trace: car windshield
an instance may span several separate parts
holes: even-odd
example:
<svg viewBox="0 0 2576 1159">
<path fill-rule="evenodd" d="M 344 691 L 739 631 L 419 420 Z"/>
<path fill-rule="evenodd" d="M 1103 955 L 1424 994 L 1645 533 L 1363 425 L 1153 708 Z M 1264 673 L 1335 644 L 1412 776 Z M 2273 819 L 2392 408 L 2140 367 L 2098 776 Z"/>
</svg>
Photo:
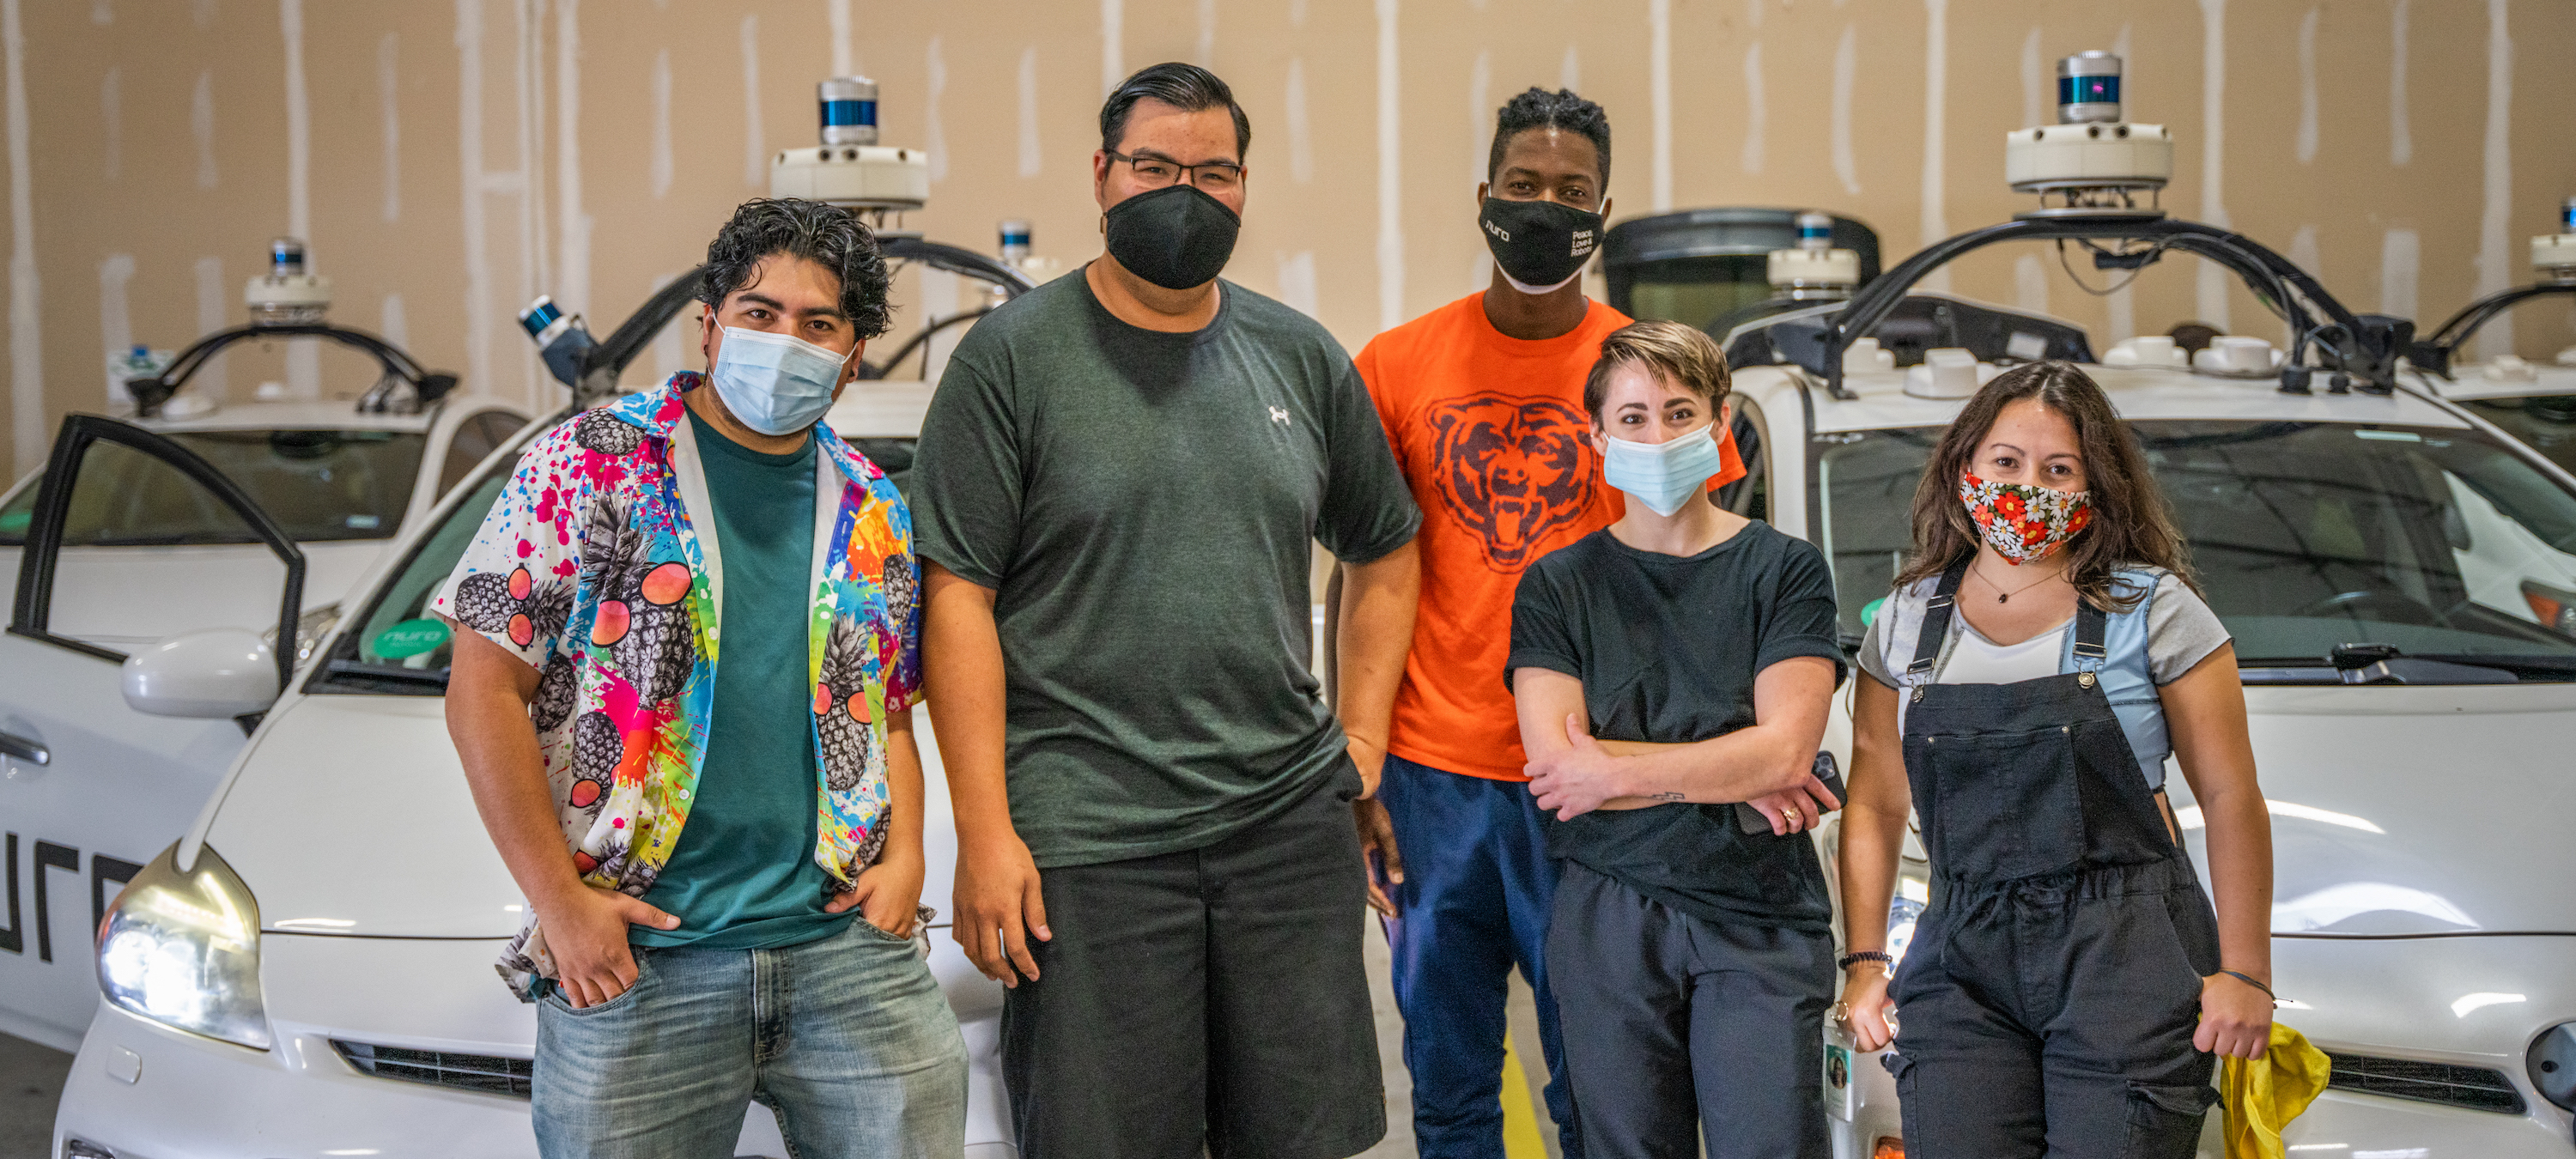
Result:
<svg viewBox="0 0 2576 1159">
<path fill-rule="evenodd" d="M 462 487 L 463 496 L 429 535 L 419 541 L 399 571 L 374 593 L 372 601 L 334 647 L 322 677 L 311 688 L 317 692 L 438 695 L 444 692 L 452 645 L 450 628 L 430 611 L 431 604 L 493 506 L 517 462 L 506 455 L 494 461 L 487 473 Z M 916 439 L 906 438 L 848 438 L 849 445 L 875 462 L 910 500 L 909 477 Z M 553 425 L 552 420 L 531 426 L 529 436 Z"/>
<path fill-rule="evenodd" d="M 2243 667 L 2317 666 L 2340 644 L 2392 645 L 2408 656 L 2503 665 L 2529 679 L 2576 679 L 2576 497 L 2511 447 L 2467 429 L 2294 422 L 2150 421 L 2132 424 L 2187 540 L 2200 589 L 2231 631 Z M 1874 617 L 1910 542 L 1908 508 L 1940 429 L 1927 427 L 1825 435 L 1817 466 L 1820 540 L 1835 569 L 1843 635 L 1852 643 Z"/>
<path fill-rule="evenodd" d="M 417 482 L 427 438 L 412 432 L 318 429 L 169 432 L 166 436 L 195 453 L 243 488 L 294 540 L 305 542 L 387 538 L 396 534 Z M 65 527 L 64 546 L 190 545 L 256 542 L 239 517 L 190 480 L 151 457 L 117 444 L 100 442 L 87 451 Z M 0 543 L 23 544 L 40 488 L 28 486 L 0 511 Z"/>
<path fill-rule="evenodd" d="M 2545 396 L 2540 397 L 2467 400 L 2463 404 L 2563 468 L 2576 472 L 2576 396 Z"/>
</svg>

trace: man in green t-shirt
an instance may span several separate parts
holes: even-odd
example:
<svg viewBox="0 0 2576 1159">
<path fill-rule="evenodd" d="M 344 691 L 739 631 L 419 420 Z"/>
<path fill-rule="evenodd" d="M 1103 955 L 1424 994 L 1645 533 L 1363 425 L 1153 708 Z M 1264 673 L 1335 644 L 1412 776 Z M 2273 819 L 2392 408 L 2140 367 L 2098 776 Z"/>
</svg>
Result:
<svg viewBox="0 0 2576 1159">
<path fill-rule="evenodd" d="M 1328 1159 L 1365 1150 L 1385 1133 L 1384 1098 L 1360 948 L 1367 886 L 1350 801 L 1373 790 L 1411 627 L 1419 565 L 1410 541 L 1420 521 L 1361 381 L 1341 347 L 1312 319 L 1220 279 L 1245 200 L 1248 123 L 1223 81 L 1195 66 L 1165 63 L 1129 77 L 1105 104 L 1093 170 L 1107 253 L 985 317 L 954 350 L 927 417 L 914 474 L 928 605 L 924 652 L 960 836 L 955 932 L 973 961 L 1007 986 L 1002 1052 L 1021 1153 L 1029 1159 L 1191 1159 L 1202 1154 Z M 1340 632 L 1339 723 L 1310 671 L 1310 544 L 1317 541 L 1350 568 Z"/>
<path fill-rule="evenodd" d="M 819 421 L 855 375 L 863 340 L 885 331 L 887 273 L 873 236 L 847 211 L 807 200 L 746 203 L 711 244 L 699 294 L 707 369 L 580 414 L 535 440 L 433 607 L 459 625 L 446 704 L 450 729 L 487 830 L 530 904 L 529 922 L 500 963 L 525 998 L 539 1002 L 532 1120 L 545 1156 L 725 1156 L 753 1100 L 775 1107 L 790 1149 L 801 1154 L 955 1154 L 963 1145 L 967 1069 L 957 1023 L 912 938 L 923 879 L 921 772 L 910 717 L 919 682 L 917 590 L 906 507 L 894 484 Z"/>
</svg>

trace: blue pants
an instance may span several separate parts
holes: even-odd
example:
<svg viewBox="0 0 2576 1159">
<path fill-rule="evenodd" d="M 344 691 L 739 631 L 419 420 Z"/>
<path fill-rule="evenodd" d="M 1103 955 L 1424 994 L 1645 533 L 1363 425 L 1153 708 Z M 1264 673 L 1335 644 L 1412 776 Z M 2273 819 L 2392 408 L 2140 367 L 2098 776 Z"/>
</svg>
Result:
<svg viewBox="0 0 2576 1159">
<path fill-rule="evenodd" d="M 1416 1141 L 1421 1159 L 1492 1159 L 1503 1154 L 1500 1098 L 1509 972 L 1516 963 L 1535 993 L 1541 1048 L 1550 1074 L 1544 1095 L 1566 1159 L 1582 1156 L 1544 954 L 1559 867 L 1546 855 L 1542 816 L 1524 784 L 1450 773 L 1389 755 L 1378 796 L 1391 815 L 1407 877 L 1394 894 L 1399 916 L 1385 923 L 1392 952 L 1392 984 L 1404 1022 L 1404 1058 L 1411 1075 Z"/>
<path fill-rule="evenodd" d="M 772 1107 L 792 1154 L 934 1159 L 958 1155 L 963 1145 L 968 1068 L 957 1022 L 917 948 L 855 916 L 838 935 L 779 949 L 745 950 L 634 947 L 639 978 L 631 988 L 606 1003 L 576 1010 L 553 987 L 539 1003 L 532 1119 L 541 1156 L 617 1156 L 623 1159 L 712 1159 L 732 1155 L 749 1102 Z"/>
</svg>

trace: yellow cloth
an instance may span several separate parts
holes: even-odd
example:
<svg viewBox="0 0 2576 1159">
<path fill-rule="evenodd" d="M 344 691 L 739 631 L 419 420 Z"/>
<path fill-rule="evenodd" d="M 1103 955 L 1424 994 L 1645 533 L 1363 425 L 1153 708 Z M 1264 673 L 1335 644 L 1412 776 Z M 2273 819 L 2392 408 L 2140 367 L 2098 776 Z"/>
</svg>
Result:
<svg viewBox="0 0 2576 1159">
<path fill-rule="evenodd" d="M 2221 1103 L 2225 1114 L 2224 1133 L 2226 1159 L 2284 1159 L 2286 1150 L 2280 1133 L 2327 1087 L 2331 1060 L 2294 1029 L 2277 1021 L 2272 1024 L 2267 1055 L 2259 1061 L 2225 1057 L 2221 1080 Z"/>
</svg>

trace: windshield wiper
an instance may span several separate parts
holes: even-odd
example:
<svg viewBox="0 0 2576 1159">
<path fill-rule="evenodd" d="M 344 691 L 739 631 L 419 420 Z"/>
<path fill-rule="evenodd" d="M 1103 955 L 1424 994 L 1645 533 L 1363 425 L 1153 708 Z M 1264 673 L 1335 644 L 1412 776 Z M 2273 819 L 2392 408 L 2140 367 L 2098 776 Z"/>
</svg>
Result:
<svg viewBox="0 0 2576 1159">
<path fill-rule="evenodd" d="M 2338 645 L 2322 662 L 2295 657 L 2239 658 L 2241 681 L 2248 685 L 2475 685 L 2516 683 L 2519 679 L 2576 680 L 2576 658 L 2490 656 L 2473 654 L 2407 655 L 2393 645 L 2372 643 Z"/>
<path fill-rule="evenodd" d="M 2452 659 L 2405 656 L 2397 646 L 2381 643 L 2355 643 L 2336 646 L 2327 656 L 2343 684 L 2358 685 L 2396 684 L 2407 685 L 2515 684 L 2519 678 L 2513 669 L 2490 663 L 2488 657 L 2463 657 Z"/>
</svg>

